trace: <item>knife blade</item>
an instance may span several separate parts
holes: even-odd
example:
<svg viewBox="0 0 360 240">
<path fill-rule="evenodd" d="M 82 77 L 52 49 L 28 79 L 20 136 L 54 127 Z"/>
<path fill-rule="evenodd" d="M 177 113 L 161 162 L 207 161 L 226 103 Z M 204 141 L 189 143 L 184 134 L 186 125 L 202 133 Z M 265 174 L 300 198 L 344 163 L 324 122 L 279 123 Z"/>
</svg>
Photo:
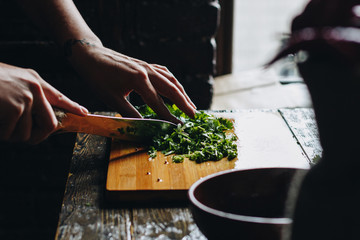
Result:
<svg viewBox="0 0 360 240">
<path fill-rule="evenodd" d="M 53 109 L 58 121 L 58 126 L 55 132 L 59 133 L 64 132 L 75 132 L 91 134 L 103 136 L 127 141 L 145 143 L 149 142 L 154 137 L 159 134 L 166 134 L 178 126 L 171 122 L 155 119 L 129 118 L 108 116 L 92 114 L 88 114 L 87 116 L 80 116 L 57 109 Z"/>
</svg>

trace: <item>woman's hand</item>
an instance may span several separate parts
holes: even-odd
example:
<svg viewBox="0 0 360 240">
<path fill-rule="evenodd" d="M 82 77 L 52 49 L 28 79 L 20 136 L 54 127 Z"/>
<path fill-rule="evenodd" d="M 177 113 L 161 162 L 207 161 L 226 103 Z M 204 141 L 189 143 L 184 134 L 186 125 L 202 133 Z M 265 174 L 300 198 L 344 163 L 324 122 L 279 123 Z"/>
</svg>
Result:
<svg viewBox="0 0 360 240">
<path fill-rule="evenodd" d="M 69 99 L 42 79 L 34 70 L 21 68 L 1 63 L 0 64 L 0 140 L 16 142 L 21 141 L 27 142 L 35 144 L 47 138 L 55 129 L 58 123 L 51 106 L 55 106 L 78 115 L 87 115 L 87 110 Z"/>
<path fill-rule="evenodd" d="M 160 95 L 169 99 L 190 117 L 194 116 L 196 108 L 187 95 L 181 85 L 169 71 L 165 67 L 147 63 L 143 61 L 129 57 L 104 47 L 98 37 L 93 33 L 80 14 L 72 0 L 33 0 L 31 1 L 20 1 L 25 10 L 39 27 L 45 30 L 59 44 L 67 46 L 66 53 L 70 55 L 68 59 L 77 71 L 95 90 L 105 103 L 112 107 L 123 115 L 131 117 L 141 117 L 137 110 L 128 102 L 126 98 L 131 91 L 137 92 L 148 105 L 162 118 L 174 122 L 180 122 L 177 118 L 170 114 Z"/>
<path fill-rule="evenodd" d="M 85 39 L 79 41 L 72 46 L 71 55 L 69 59 L 75 68 L 94 88 L 106 103 L 124 116 L 133 117 L 141 117 L 138 111 L 130 104 L 126 98 L 131 91 L 135 91 L 141 96 L 145 103 L 151 107 L 161 118 L 177 123 L 181 122 L 169 112 L 160 95 L 169 99 L 190 117 L 194 116 L 196 108 L 184 90 L 182 86 L 168 69 L 163 66 L 153 64 L 149 64 L 143 61 L 129 57 L 104 47 L 98 43 L 93 44 Z"/>
</svg>

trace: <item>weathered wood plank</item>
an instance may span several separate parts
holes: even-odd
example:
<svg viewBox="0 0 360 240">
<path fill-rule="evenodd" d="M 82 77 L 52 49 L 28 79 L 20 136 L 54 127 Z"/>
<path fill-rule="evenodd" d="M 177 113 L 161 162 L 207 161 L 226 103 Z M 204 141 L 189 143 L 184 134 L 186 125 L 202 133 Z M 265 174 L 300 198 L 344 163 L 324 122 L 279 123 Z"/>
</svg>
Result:
<svg viewBox="0 0 360 240">
<path fill-rule="evenodd" d="M 194 221 L 191 213 L 188 208 L 137 208 L 132 211 L 133 215 L 134 233 L 133 239 L 185 239 L 190 240 L 195 239 L 200 240 L 207 239 L 200 231 Z"/>
<path fill-rule="evenodd" d="M 108 159 L 109 144 L 106 138 L 88 135 L 78 134 L 72 160 L 57 232 L 56 239 L 178 239 L 206 239 L 196 226 L 189 208 L 185 205 L 178 205 L 162 207 L 152 206 L 140 206 L 136 207 L 108 205 L 104 200 L 105 182 Z M 294 135 L 294 141 L 298 142 L 307 156 L 311 159 L 317 154 L 321 154 L 321 148 L 318 142 L 318 136 L 313 111 L 309 109 L 280 109 L 280 113 Z M 232 111 L 219 111 L 223 113 Z"/>
<path fill-rule="evenodd" d="M 66 188 L 57 231 L 56 239 L 108 239 L 112 236 L 112 239 L 129 239 L 130 233 L 130 210 L 121 208 L 113 209 L 107 209 L 103 200 L 105 179 L 107 152 L 107 138 L 83 134 L 78 134 L 73 156 Z"/>
<path fill-rule="evenodd" d="M 56 239 L 137 239 L 140 237 L 153 237 L 161 235 L 169 237 L 169 239 L 177 239 L 185 237 L 188 239 L 206 239 L 198 229 L 192 218 L 191 214 L 188 208 L 124 208 L 112 206 L 107 206 L 103 199 L 105 179 L 105 170 L 104 165 L 107 157 L 105 149 L 107 144 L 105 138 L 83 134 L 79 134 L 76 143 L 63 203 L 60 216 Z"/>
<path fill-rule="evenodd" d="M 303 149 L 308 158 L 310 163 L 313 164 L 322 157 L 322 148 L 320 142 L 317 124 L 316 123 L 314 110 L 311 108 L 301 108 L 297 109 L 280 109 L 279 111 L 288 125 L 300 145 Z"/>
</svg>

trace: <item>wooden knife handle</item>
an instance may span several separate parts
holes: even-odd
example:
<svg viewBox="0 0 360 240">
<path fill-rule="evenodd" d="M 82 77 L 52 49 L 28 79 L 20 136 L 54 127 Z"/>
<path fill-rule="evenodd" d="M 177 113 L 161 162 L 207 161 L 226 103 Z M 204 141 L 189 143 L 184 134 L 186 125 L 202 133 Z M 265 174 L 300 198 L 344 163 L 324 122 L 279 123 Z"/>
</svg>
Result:
<svg viewBox="0 0 360 240">
<path fill-rule="evenodd" d="M 53 108 L 53 110 L 58 121 L 57 131 L 58 130 L 62 128 L 62 125 L 63 119 L 67 117 L 67 115 L 64 111 L 57 108 Z"/>
<path fill-rule="evenodd" d="M 80 116 L 70 113 L 68 113 L 61 109 L 55 108 L 53 108 L 55 115 L 58 121 L 58 125 L 55 131 L 56 133 L 69 132 L 77 132 L 85 117 Z"/>
</svg>

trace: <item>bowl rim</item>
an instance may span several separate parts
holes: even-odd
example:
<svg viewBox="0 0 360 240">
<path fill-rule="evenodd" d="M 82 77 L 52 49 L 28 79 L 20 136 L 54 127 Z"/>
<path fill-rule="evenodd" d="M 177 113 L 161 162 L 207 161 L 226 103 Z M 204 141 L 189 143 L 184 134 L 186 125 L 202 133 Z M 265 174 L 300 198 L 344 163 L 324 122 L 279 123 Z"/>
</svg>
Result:
<svg viewBox="0 0 360 240">
<path fill-rule="evenodd" d="M 283 225 L 287 224 L 291 224 L 293 220 L 291 218 L 285 217 L 272 218 L 264 217 L 259 217 L 243 215 L 230 213 L 222 211 L 209 207 L 197 200 L 194 194 L 195 189 L 202 183 L 208 180 L 208 179 L 233 172 L 237 172 L 253 170 L 268 169 L 268 170 L 273 169 L 292 169 L 297 170 L 302 168 L 279 167 L 263 167 L 265 168 L 260 168 L 238 169 L 232 169 L 226 170 L 211 174 L 202 178 L 198 180 L 189 188 L 188 193 L 188 197 L 194 206 L 204 211 L 209 213 L 220 217 L 238 221 L 242 221 L 251 223 L 274 224 L 279 224 Z"/>
</svg>

